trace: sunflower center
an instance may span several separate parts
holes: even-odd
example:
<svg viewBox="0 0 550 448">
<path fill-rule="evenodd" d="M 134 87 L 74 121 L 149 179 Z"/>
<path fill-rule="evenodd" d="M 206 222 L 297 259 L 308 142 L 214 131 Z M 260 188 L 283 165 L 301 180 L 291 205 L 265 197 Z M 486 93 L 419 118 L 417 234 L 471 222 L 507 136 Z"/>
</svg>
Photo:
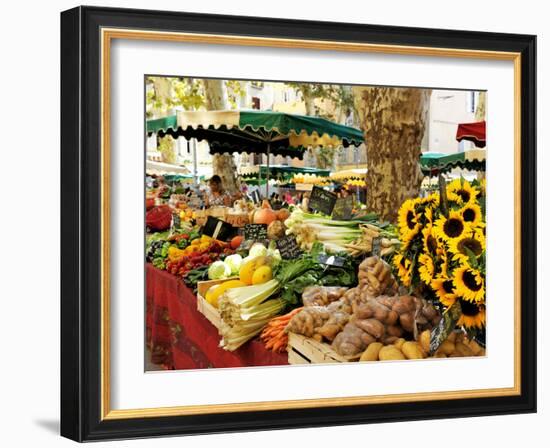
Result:
<svg viewBox="0 0 550 448">
<path fill-rule="evenodd" d="M 460 196 L 464 203 L 465 202 L 469 202 L 471 196 L 469 191 L 462 189 L 459 190 L 455 193 Z"/>
<path fill-rule="evenodd" d="M 462 279 L 465 285 L 472 291 L 478 291 L 481 289 L 482 285 L 477 283 L 476 278 L 469 270 L 466 270 L 462 275 Z"/>
<path fill-rule="evenodd" d="M 467 238 L 460 240 L 457 246 L 458 250 L 462 253 L 468 255 L 467 250 L 471 251 L 474 255 L 479 256 L 482 252 L 482 245 L 477 239 L 473 238 Z"/>
<path fill-rule="evenodd" d="M 474 210 L 469 208 L 465 210 L 464 209 L 463 216 L 464 220 L 468 222 L 472 222 L 475 220 L 476 216 L 476 214 Z"/>
<path fill-rule="evenodd" d="M 408 211 L 407 212 L 407 217 L 406 219 L 408 228 L 412 230 L 413 229 L 415 228 L 415 214 L 410 210 Z"/>
<path fill-rule="evenodd" d="M 442 284 L 443 288 L 447 294 L 452 294 L 453 292 L 453 284 L 452 280 L 445 280 Z"/>
<path fill-rule="evenodd" d="M 464 226 L 463 222 L 459 219 L 453 218 L 449 218 L 444 225 L 444 231 L 447 236 L 451 238 L 455 238 L 460 236 L 464 230 Z"/>
<path fill-rule="evenodd" d="M 462 313 L 467 316 L 473 317 L 477 316 L 480 312 L 480 310 L 476 304 L 475 306 L 475 304 L 462 299 L 459 299 L 459 300 L 461 307 Z"/>
</svg>

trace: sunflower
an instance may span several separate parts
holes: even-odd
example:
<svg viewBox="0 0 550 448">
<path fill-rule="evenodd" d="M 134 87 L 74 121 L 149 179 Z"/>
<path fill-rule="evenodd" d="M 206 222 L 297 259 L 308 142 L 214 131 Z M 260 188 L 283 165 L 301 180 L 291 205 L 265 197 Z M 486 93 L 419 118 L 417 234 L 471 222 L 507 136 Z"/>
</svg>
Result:
<svg viewBox="0 0 550 448">
<path fill-rule="evenodd" d="M 417 201 L 416 199 L 408 199 L 400 207 L 398 215 L 398 224 L 400 232 L 400 239 L 405 243 L 411 240 L 418 232 L 421 226 L 418 215 L 415 208 Z"/>
<path fill-rule="evenodd" d="M 434 234 L 433 227 L 430 221 L 421 231 L 423 244 L 423 251 L 428 254 L 436 254 L 440 245 L 439 242 Z"/>
<path fill-rule="evenodd" d="M 425 222 L 432 224 L 433 222 L 433 208 L 432 208 L 429 206 L 425 208 L 423 215 Z"/>
<path fill-rule="evenodd" d="M 485 196 L 486 194 L 486 178 L 482 178 L 484 179 L 481 179 L 479 187 L 480 189 L 480 194 L 481 196 Z"/>
<path fill-rule="evenodd" d="M 393 259 L 393 263 L 396 268 L 398 272 L 399 277 L 404 286 L 410 287 L 412 274 L 411 269 L 411 261 L 405 257 L 401 254 L 396 254 Z"/>
<path fill-rule="evenodd" d="M 457 323 L 458 326 L 463 326 L 469 328 L 475 327 L 476 328 L 481 328 L 485 326 L 486 316 L 485 304 L 483 303 L 478 304 L 470 302 L 461 298 L 458 298 L 462 310 L 462 314 L 460 318 Z"/>
<path fill-rule="evenodd" d="M 482 221 L 482 214 L 480 206 L 476 202 L 472 202 L 464 205 L 460 212 L 465 222 L 469 223 L 473 226 L 478 226 Z"/>
<path fill-rule="evenodd" d="M 456 293 L 465 299 L 474 302 L 480 302 L 484 300 L 485 294 L 485 281 L 480 271 L 465 264 L 455 269 L 453 275 L 453 282 Z"/>
<path fill-rule="evenodd" d="M 447 252 L 447 251 L 443 245 L 439 245 L 437 253 L 438 253 L 438 260 L 440 261 L 438 264 L 438 271 L 446 277 L 449 269 L 449 256 Z"/>
<path fill-rule="evenodd" d="M 433 278 L 435 272 L 435 268 L 434 263 L 432 257 L 427 254 L 423 253 L 419 256 L 418 260 L 420 265 L 418 270 L 421 280 L 424 281 L 429 286 Z"/>
<path fill-rule="evenodd" d="M 454 292 L 453 280 L 444 275 L 440 275 L 442 276 L 438 276 L 431 281 L 431 287 L 434 291 L 440 302 L 444 305 L 448 307 L 452 306 L 456 300 L 457 296 Z"/>
<path fill-rule="evenodd" d="M 434 208 L 438 207 L 440 202 L 439 195 L 438 193 L 431 193 L 431 194 L 424 198 L 422 198 L 422 203 L 428 206 L 428 207 L 432 207 Z"/>
<path fill-rule="evenodd" d="M 449 251 L 453 254 L 452 259 L 461 262 L 468 262 L 471 253 L 476 257 L 478 257 L 482 254 L 486 247 L 485 241 L 485 237 L 480 229 L 477 229 L 459 238 L 448 241 Z"/>
<path fill-rule="evenodd" d="M 476 188 L 471 186 L 471 185 L 468 181 L 459 178 L 454 180 L 447 185 L 447 196 L 449 201 L 459 204 L 466 204 L 470 202 L 475 202 L 476 197 L 479 193 Z"/>
<path fill-rule="evenodd" d="M 461 214 L 457 211 L 451 210 L 448 218 L 442 215 L 439 219 L 436 220 L 434 229 L 435 235 L 445 241 L 448 241 L 460 238 L 471 232 L 471 225 L 465 222 Z"/>
</svg>

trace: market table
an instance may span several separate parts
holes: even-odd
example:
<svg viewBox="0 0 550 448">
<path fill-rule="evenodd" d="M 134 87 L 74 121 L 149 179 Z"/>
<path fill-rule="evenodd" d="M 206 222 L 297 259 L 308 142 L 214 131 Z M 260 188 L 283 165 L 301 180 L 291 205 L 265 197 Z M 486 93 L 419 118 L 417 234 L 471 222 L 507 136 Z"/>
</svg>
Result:
<svg viewBox="0 0 550 448">
<path fill-rule="evenodd" d="M 193 291 L 184 284 L 181 278 L 159 269 L 148 263 L 146 267 L 146 317 L 147 343 L 151 350 L 152 362 L 166 369 L 186 369 L 284 365 L 288 364 L 288 358 L 286 353 L 279 354 L 266 350 L 262 342 L 256 339 L 248 342 L 233 353 L 218 347 L 220 337 L 217 330 L 197 309 L 197 299 Z"/>
</svg>

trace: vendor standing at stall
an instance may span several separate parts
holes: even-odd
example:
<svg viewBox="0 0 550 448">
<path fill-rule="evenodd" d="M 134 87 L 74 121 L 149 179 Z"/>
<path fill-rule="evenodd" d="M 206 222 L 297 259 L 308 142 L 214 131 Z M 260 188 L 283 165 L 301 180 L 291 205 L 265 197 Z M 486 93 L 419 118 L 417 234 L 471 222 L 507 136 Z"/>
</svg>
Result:
<svg viewBox="0 0 550 448">
<path fill-rule="evenodd" d="M 221 179 L 219 175 L 213 175 L 209 181 L 209 191 L 206 192 L 205 199 L 205 207 L 226 206 L 232 206 L 232 199 L 230 195 L 224 191 Z"/>
</svg>

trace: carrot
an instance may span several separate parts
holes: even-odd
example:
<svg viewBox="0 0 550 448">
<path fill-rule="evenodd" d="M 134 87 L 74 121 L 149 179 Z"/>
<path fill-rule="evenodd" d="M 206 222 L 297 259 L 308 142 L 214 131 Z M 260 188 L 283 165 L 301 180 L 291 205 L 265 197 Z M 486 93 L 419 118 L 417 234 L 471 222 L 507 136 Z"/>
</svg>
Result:
<svg viewBox="0 0 550 448">
<path fill-rule="evenodd" d="M 288 341 L 283 338 L 282 338 L 278 340 L 277 341 L 273 346 L 273 352 L 282 351 L 281 349 L 284 347 L 286 348 Z"/>
</svg>

